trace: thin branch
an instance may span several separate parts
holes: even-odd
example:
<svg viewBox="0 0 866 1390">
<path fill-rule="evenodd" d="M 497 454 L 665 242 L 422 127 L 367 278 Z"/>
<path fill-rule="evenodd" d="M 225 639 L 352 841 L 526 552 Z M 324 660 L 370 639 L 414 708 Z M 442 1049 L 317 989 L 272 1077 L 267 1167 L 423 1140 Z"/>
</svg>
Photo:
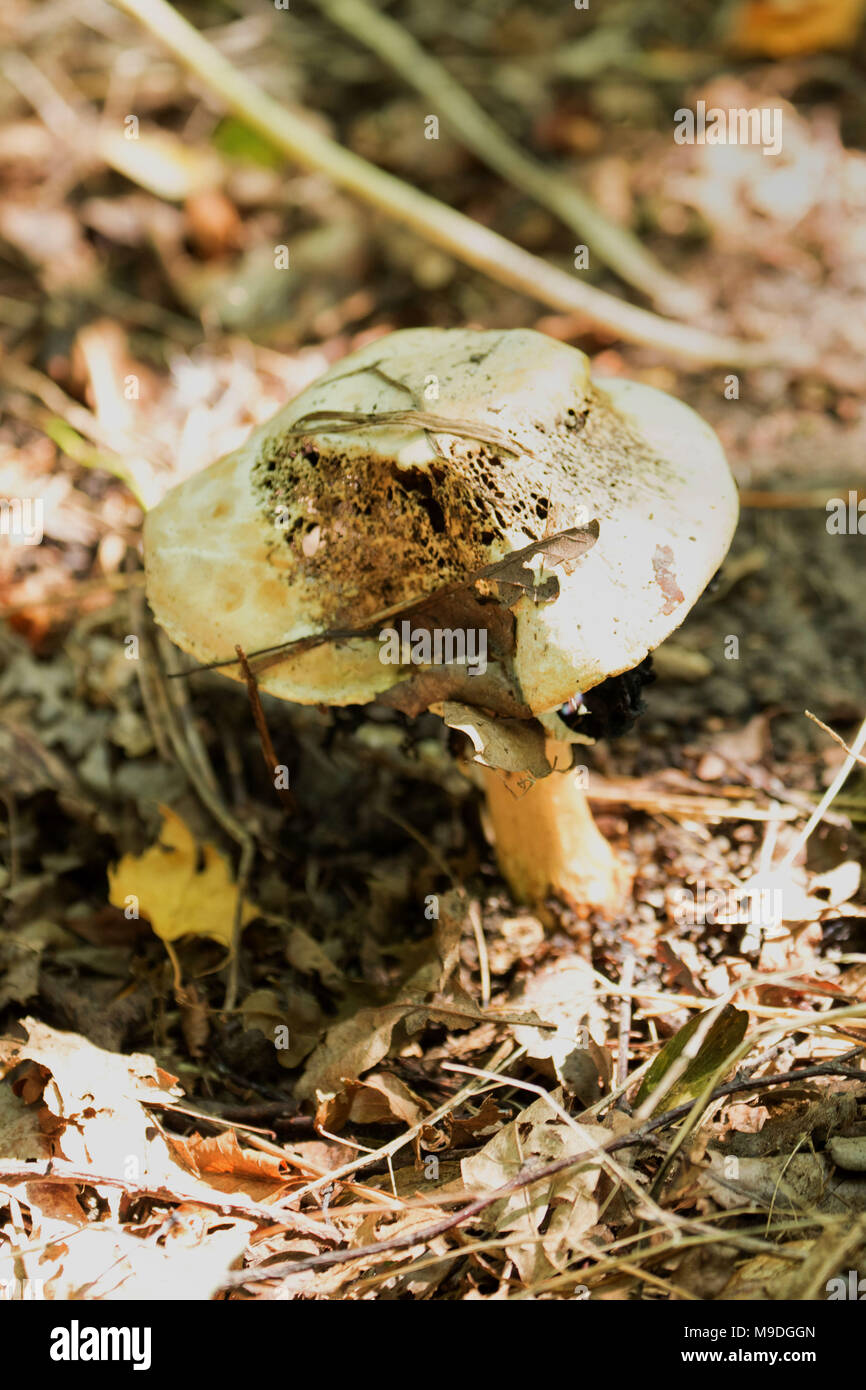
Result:
<svg viewBox="0 0 866 1390">
<path fill-rule="evenodd" d="M 240 645 L 236 645 L 235 649 L 247 688 L 251 709 L 260 741 L 264 761 L 270 777 L 274 780 L 277 768 L 283 766 L 277 757 L 270 735 L 259 692 L 256 678 L 249 665 L 246 654 Z M 280 797 L 287 811 L 293 814 L 296 809 L 294 797 L 288 787 L 279 786 L 274 782 L 275 789 Z"/>
<path fill-rule="evenodd" d="M 240 848 L 236 885 L 237 893 L 231 946 L 227 970 L 226 993 L 223 1008 L 229 1012 L 235 1007 L 239 975 L 240 941 L 243 924 L 243 910 L 247 887 L 256 853 L 256 840 L 224 803 L 211 769 L 206 774 L 197 762 L 196 752 L 205 757 L 201 742 L 191 749 L 184 736 L 178 711 L 174 703 L 157 646 L 144 636 L 141 642 L 149 648 L 158 708 L 176 757 L 196 793 L 215 820 Z"/>
<path fill-rule="evenodd" d="M 630 285 L 651 298 L 662 310 L 686 315 L 703 309 L 703 297 L 675 277 L 625 228 L 609 219 L 590 198 L 559 172 L 547 168 L 512 141 L 444 65 L 423 48 L 410 33 L 364 0 L 317 0 L 329 19 L 365 44 L 430 102 L 432 112 L 439 112 L 459 140 L 503 178 L 549 210 L 579 236 L 585 238 L 594 256 Z"/>
<path fill-rule="evenodd" d="M 517 1191 L 555 1176 L 571 1167 L 598 1163 L 601 1156 L 583 1151 L 524 1172 L 496 1189 L 470 1202 L 458 1211 L 427 1227 L 403 1233 L 388 1240 L 248 1270 L 227 1277 L 221 1287 L 235 1287 L 272 1278 L 283 1278 L 311 1269 L 332 1266 L 424 1245 L 456 1228 Z M 708 1104 L 733 1094 L 748 1092 L 819 1076 L 837 1076 L 866 1081 L 865 1072 L 834 1062 L 827 1062 L 766 1078 L 732 1081 L 716 1088 L 708 1098 Z M 630 1134 L 616 1136 L 599 1148 L 605 1155 L 641 1144 L 654 1132 L 688 1115 L 694 1104 L 689 1101 L 650 1120 Z"/>
<path fill-rule="evenodd" d="M 849 757 L 853 757 L 860 766 L 866 767 L 866 757 L 858 753 L 852 753 L 851 749 L 840 736 L 810 711 L 805 709 L 806 717 L 814 723 L 845 751 Z"/>
<path fill-rule="evenodd" d="M 516 246 L 510 241 L 340 146 L 271 97 L 240 72 L 164 0 L 113 0 L 114 5 L 139 21 L 231 111 L 300 166 L 322 172 L 335 183 L 453 256 L 515 291 L 560 310 L 583 315 L 589 323 L 627 341 L 646 345 L 681 359 L 688 368 L 717 363 L 745 366 L 808 361 L 813 353 L 803 345 L 786 342 L 747 342 L 667 320 L 584 284 L 567 272 Z"/>
<path fill-rule="evenodd" d="M 230 1213 L 293 1229 L 299 1234 L 334 1240 L 340 1235 L 336 1229 L 288 1207 L 258 1203 L 243 1196 L 214 1190 L 212 1197 L 208 1194 L 203 1183 L 192 1192 L 177 1191 L 161 1183 L 136 1182 L 114 1174 L 96 1173 L 64 1160 L 52 1159 L 45 1161 L 18 1161 L 0 1158 L 0 1186 L 24 1182 L 74 1184 L 95 1188 L 104 1187 L 121 1190 L 131 1197 L 175 1204 L 192 1202 L 213 1208 L 222 1213 Z"/>
<path fill-rule="evenodd" d="M 831 782 L 806 824 L 795 839 L 777 868 L 783 870 L 790 867 L 806 844 L 811 834 L 822 820 L 853 769 L 860 760 L 860 754 L 866 744 L 866 720 L 864 720 L 851 746 L 847 751 L 848 755 Z"/>
<path fill-rule="evenodd" d="M 627 1082 L 630 1044 L 630 1035 L 632 1020 L 632 990 L 636 963 L 634 953 L 629 950 L 625 956 L 620 977 L 623 992 L 620 999 L 618 1026 L 617 1068 L 616 1075 L 618 1085 L 623 1086 Z"/>
</svg>

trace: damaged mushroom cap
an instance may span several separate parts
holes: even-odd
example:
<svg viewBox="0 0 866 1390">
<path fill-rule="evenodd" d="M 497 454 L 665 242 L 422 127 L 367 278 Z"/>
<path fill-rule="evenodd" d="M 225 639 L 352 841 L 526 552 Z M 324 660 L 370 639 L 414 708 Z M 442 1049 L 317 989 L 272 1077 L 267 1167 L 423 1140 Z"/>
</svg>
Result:
<svg viewBox="0 0 866 1390">
<path fill-rule="evenodd" d="M 233 452 L 172 490 L 146 520 L 147 593 L 157 621 L 177 644 L 203 663 L 230 661 L 237 643 L 251 653 L 322 633 L 370 628 L 370 633 L 295 650 L 259 671 L 260 688 L 291 701 L 340 705 L 385 697 L 411 711 L 461 698 L 500 714 L 530 715 L 556 710 L 574 694 L 635 666 L 681 622 L 726 554 L 737 518 L 736 490 L 717 436 L 692 410 L 656 389 L 624 380 L 591 381 L 587 357 L 576 349 L 529 330 L 494 331 L 411 329 L 377 339 L 333 367 Z M 470 677 L 463 668 L 384 665 L 378 631 L 393 620 L 383 617 L 557 531 L 598 522 L 598 540 L 575 564 L 543 569 L 558 578 L 558 595 L 546 603 L 526 591 L 509 608 L 497 599 L 496 585 L 470 588 L 460 603 L 412 611 L 412 624 L 483 625 L 490 635 L 487 675 Z M 539 575 L 545 557 L 537 553 L 529 563 Z"/>
</svg>

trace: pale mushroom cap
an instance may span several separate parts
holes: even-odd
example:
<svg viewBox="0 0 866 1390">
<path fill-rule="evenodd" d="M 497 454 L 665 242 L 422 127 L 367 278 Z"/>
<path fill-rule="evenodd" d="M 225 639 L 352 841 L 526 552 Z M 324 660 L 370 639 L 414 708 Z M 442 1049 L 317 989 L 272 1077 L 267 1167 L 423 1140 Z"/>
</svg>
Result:
<svg viewBox="0 0 866 1390">
<path fill-rule="evenodd" d="M 175 488 L 146 519 L 147 592 L 156 619 L 174 641 L 202 663 L 232 660 L 236 643 L 250 653 L 331 629 L 361 628 L 385 608 L 415 600 L 545 536 L 546 525 L 557 531 L 597 519 L 600 538 L 569 573 L 558 567 L 559 597 L 544 605 L 523 596 L 515 606 L 514 658 L 502 681 L 529 713 L 551 710 L 609 676 L 634 667 L 679 624 L 724 558 L 737 520 L 736 491 L 717 436 L 692 410 L 662 392 L 624 380 L 591 383 L 585 354 L 531 330 L 492 331 L 416 329 L 381 338 L 340 362 L 262 427 L 241 448 Z M 418 669 L 383 664 L 376 636 L 320 645 L 261 671 L 259 685 L 275 695 L 302 703 L 358 704 L 419 675 Z M 413 409 L 453 422 L 457 435 L 404 423 L 336 431 L 319 418 L 292 436 L 294 423 L 315 412 L 379 414 Z M 495 692 L 470 680 L 467 687 L 495 709 Z"/>
</svg>

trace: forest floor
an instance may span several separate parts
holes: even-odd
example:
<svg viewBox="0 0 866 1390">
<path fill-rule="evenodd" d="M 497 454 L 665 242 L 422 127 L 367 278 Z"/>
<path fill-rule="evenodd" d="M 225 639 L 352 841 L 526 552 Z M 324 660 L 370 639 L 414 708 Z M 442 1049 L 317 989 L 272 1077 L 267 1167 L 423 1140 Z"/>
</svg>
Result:
<svg viewBox="0 0 866 1390">
<path fill-rule="evenodd" d="M 9 0 L 0 19 L 0 336 L 0 495 L 42 500 L 42 544 L 0 546 L 0 1282 L 35 1280 L 48 1298 L 825 1299 L 831 1277 L 866 1259 L 866 896 L 861 888 L 866 781 L 857 767 L 808 837 L 804 823 L 846 760 L 845 747 L 805 716 L 811 710 L 849 746 L 866 714 L 866 632 L 859 499 L 866 491 L 866 44 L 790 24 L 784 53 L 747 2 L 728 7 L 724 31 L 713 3 L 606 6 L 603 21 L 560 5 L 404 0 L 387 11 L 454 74 L 510 136 L 583 189 L 692 291 L 704 329 L 808 346 L 807 363 L 708 367 L 625 341 L 578 313 L 546 307 L 466 265 L 279 155 L 108 1 Z M 645 713 L 626 737 L 587 750 L 595 819 L 635 878 L 621 917 L 515 905 L 500 878 L 475 791 L 440 721 L 368 706 L 330 712 L 263 699 L 273 745 L 291 771 L 292 809 L 274 796 L 245 689 L 212 672 L 169 682 L 183 660 L 151 622 L 143 594 L 142 516 L 170 487 L 227 451 L 332 363 L 378 334 L 411 326 L 531 327 L 583 348 L 597 371 L 655 384 L 691 404 L 719 433 L 742 494 L 742 521 L 719 577 L 661 652 Z M 446 129 L 426 140 L 427 99 L 315 6 L 303 13 L 237 0 L 183 8 L 238 68 L 333 138 L 554 265 L 571 266 L 575 233 L 483 164 Z M 768 105 L 785 113 L 784 152 L 674 143 L 671 113 L 700 99 L 721 108 Z M 701 910 L 703 899 L 755 881 L 781 889 L 785 910 L 767 931 Z M 586 281 L 638 303 L 591 250 Z M 232 966 L 225 957 L 240 894 L 247 924 Z M 275 282 L 273 245 L 287 245 L 292 269 Z M 856 524 L 828 525 L 832 498 Z M 141 138 L 117 150 L 131 112 Z"/>
</svg>

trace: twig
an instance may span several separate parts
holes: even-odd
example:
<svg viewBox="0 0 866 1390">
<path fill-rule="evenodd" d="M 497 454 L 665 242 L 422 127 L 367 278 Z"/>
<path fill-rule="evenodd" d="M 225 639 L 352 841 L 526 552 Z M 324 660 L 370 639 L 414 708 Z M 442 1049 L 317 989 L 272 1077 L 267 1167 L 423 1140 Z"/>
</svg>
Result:
<svg viewBox="0 0 866 1390">
<path fill-rule="evenodd" d="M 848 750 L 848 755 L 825 792 L 806 824 L 796 837 L 793 843 L 778 866 L 779 871 L 791 867 L 797 856 L 804 847 L 813 831 L 821 821 L 851 772 L 860 760 L 859 756 L 866 743 L 866 720 L 864 720 L 851 746 Z"/>
<path fill-rule="evenodd" d="M 0 1185 L 24 1182 L 79 1184 L 91 1187 L 106 1187 L 121 1190 L 132 1196 L 173 1203 L 199 1203 L 222 1212 L 255 1218 L 273 1224 L 287 1223 L 298 1232 L 318 1238 L 337 1239 L 340 1233 L 333 1227 L 328 1227 L 306 1215 L 286 1207 L 270 1206 L 216 1191 L 210 1197 L 203 1187 L 192 1192 L 177 1191 L 158 1183 L 136 1182 L 116 1175 L 90 1172 L 64 1160 L 51 1159 L 43 1162 L 0 1159 Z"/>
<path fill-rule="evenodd" d="M 161 761 L 168 763 L 171 759 L 171 748 L 164 702 L 160 700 L 154 668 L 154 661 L 140 658 L 148 652 L 153 652 L 153 645 L 149 637 L 149 619 L 147 615 L 143 588 L 138 589 L 132 588 L 129 595 L 131 631 L 138 634 L 145 651 L 135 663 L 135 670 L 142 701 L 158 755 Z M 139 577 L 144 578 L 144 571 L 138 571 Z"/>
<path fill-rule="evenodd" d="M 152 643 L 147 642 L 155 680 L 154 686 L 174 753 L 197 794 L 214 819 L 237 844 L 242 846 L 248 842 L 252 842 L 252 836 L 229 810 L 218 791 L 214 790 L 213 778 L 205 778 L 183 737 L 176 711 L 169 695 L 169 689 L 162 663 L 158 652 Z M 142 638 L 143 643 L 148 639 Z"/>
<path fill-rule="evenodd" d="M 215 820 L 240 847 L 238 870 L 236 882 L 237 895 L 230 953 L 227 969 L 226 993 L 223 1008 L 229 1012 L 236 1006 L 239 972 L 240 946 L 246 890 L 255 856 L 255 841 L 252 835 L 225 805 L 213 775 L 204 775 L 195 755 L 184 738 L 176 708 L 172 704 L 169 688 L 158 650 L 153 643 L 148 642 L 154 679 L 154 691 L 173 751 L 196 793 Z M 203 746 L 199 743 L 196 752 L 203 757 Z"/>
<path fill-rule="evenodd" d="M 585 237 L 593 254 L 627 283 L 653 299 L 664 310 L 685 313 L 700 312 L 703 297 L 679 281 L 625 228 L 609 219 L 587 195 L 557 172 L 544 166 L 512 141 L 453 75 L 406 30 L 364 0 L 317 0 L 328 17 L 371 49 L 403 79 L 419 91 L 452 129 L 457 138 L 502 177 L 547 208 L 580 237 Z"/>
<path fill-rule="evenodd" d="M 849 757 L 853 756 L 859 765 L 866 767 L 866 757 L 859 754 L 853 754 L 851 749 L 840 736 L 810 711 L 805 709 L 805 716 L 814 723 L 845 751 Z"/>
<path fill-rule="evenodd" d="M 746 342 L 667 320 L 587 285 L 480 224 L 338 145 L 301 117 L 281 105 L 240 72 L 164 0 L 112 0 L 116 6 L 139 21 L 242 120 L 300 166 L 322 172 L 335 183 L 412 230 L 457 259 L 522 294 L 560 310 L 581 314 L 592 324 L 625 340 L 646 345 L 680 358 L 687 367 L 714 363 L 753 366 L 774 362 L 806 362 L 812 351 L 787 343 Z"/>
<path fill-rule="evenodd" d="M 481 1003 L 483 1008 L 487 1008 L 490 1002 L 491 992 L 491 979 L 488 952 L 480 908 L 478 901 L 474 899 L 469 903 L 468 914 L 470 923 L 472 927 L 478 953 L 481 991 Z"/>
<path fill-rule="evenodd" d="M 618 1031 L 617 1084 L 624 1087 L 628 1077 L 629 1044 L 632 1016 L 632 991 L 635 969 L 635 955 L 629 950 L 625 957 L 619 981 L 624 991 L 620 1000 Z"/>
<path fill-rule="evenodd" d="M 366 412 L 321 410 L 308 412 L 282 431 L 281 438 L 302 437 L 311 433 L 328 433 L 353 432 L 360 428 L 387 428 L 402 424 L 427 431 L 494 445 L 516 457 L 523 455 L 537 461 L 538 457 L 529 447 L 485 422 L 465 421 L 413 408 L 372 413 Z M 405 388 L 376 367 L 375 372 L 391 384 Z"/>
<path fill-rule="evenodd" d="M 525 1091 L 547 1101 L 560 1120 L 580 1138 L 584 1158 L 597 1158 L 611 1177 L 631 1193 L 638 1206 L 655 1208 L 653 1213 L 661 1225 L 672 1229 L 675 1223 L 671 1215 L 647 1199 L 647 1195 L 631 1172 L 611 1159 L 612 1150 L 595 1138 L 591 1126 L 583 1125 L 569 1113 L 553 1094 L 538 1084 L 524 1080 L 519 1080 L 494 1072 L 445 1061 L 443 1065 L 444 1070 L 473 1075 L 495 1081 L 512 1089 Z"/>
<path fill-rule="evenodd" d="M 468 1203 L 457 1212 L 427 1227 L 403 1233 L 390 1239 L 345 1250 L 338 1250 L 298 1260 L 248 1270 L 227 1277 L 221 1287 L 236 1287 L 270 1278 L 283 1278 L 311 1269 L 331 1266 L 423 1245 L 454 1229 L 515 1192 L 557 1175 L 570 1167 L 599 1162 L 600 1157 L 584 1151 L 525 1172 L 494 1190 Z M 820 1075 L 839 1075 L 866 1081 L 866 1073 L 834 1063 L 823 1063 L 756 1081 L 734 1081 L 716 1088 L 707 1101 L 711 1103 L 728 1095 L 797 1081 Z M 653 1132 L 685 1117 L 692 1110 L 693 1102 L 689 1101 L 648 1121 L 631 1134 L 614 1137 L 600 1148 L 606 1154 L 643 1143 Z"/>
<path fill-rule="evenodd" d="M 241 938 L 243 926 L 243 911 L 247 888 L 255 856 L 255 844 L 252 837 L 247 837 L 241 844 L 236 885 L 237 891 L 230 954 L 227 969 L 226 988 L 223 1007 L 226 1013 L 233 1011 L 237 1000 L 241 951 Z"/>
<path fill-rule="evenodd" d="M 247 688 L 254 721 L 258 732 L 265 765 L 272 780 L 275 778 L 276 770 L 284 765 L 280 763 L 273 746 L 255 676 L 251 670 L 245 653 L 239 644 L 235 648 Z M 275 789 L 280 797 L 286 810 L 292 814 L 296 809 L 295 800 L 289 788 L 280 786 L 274 781 Z"/>
</svg>

